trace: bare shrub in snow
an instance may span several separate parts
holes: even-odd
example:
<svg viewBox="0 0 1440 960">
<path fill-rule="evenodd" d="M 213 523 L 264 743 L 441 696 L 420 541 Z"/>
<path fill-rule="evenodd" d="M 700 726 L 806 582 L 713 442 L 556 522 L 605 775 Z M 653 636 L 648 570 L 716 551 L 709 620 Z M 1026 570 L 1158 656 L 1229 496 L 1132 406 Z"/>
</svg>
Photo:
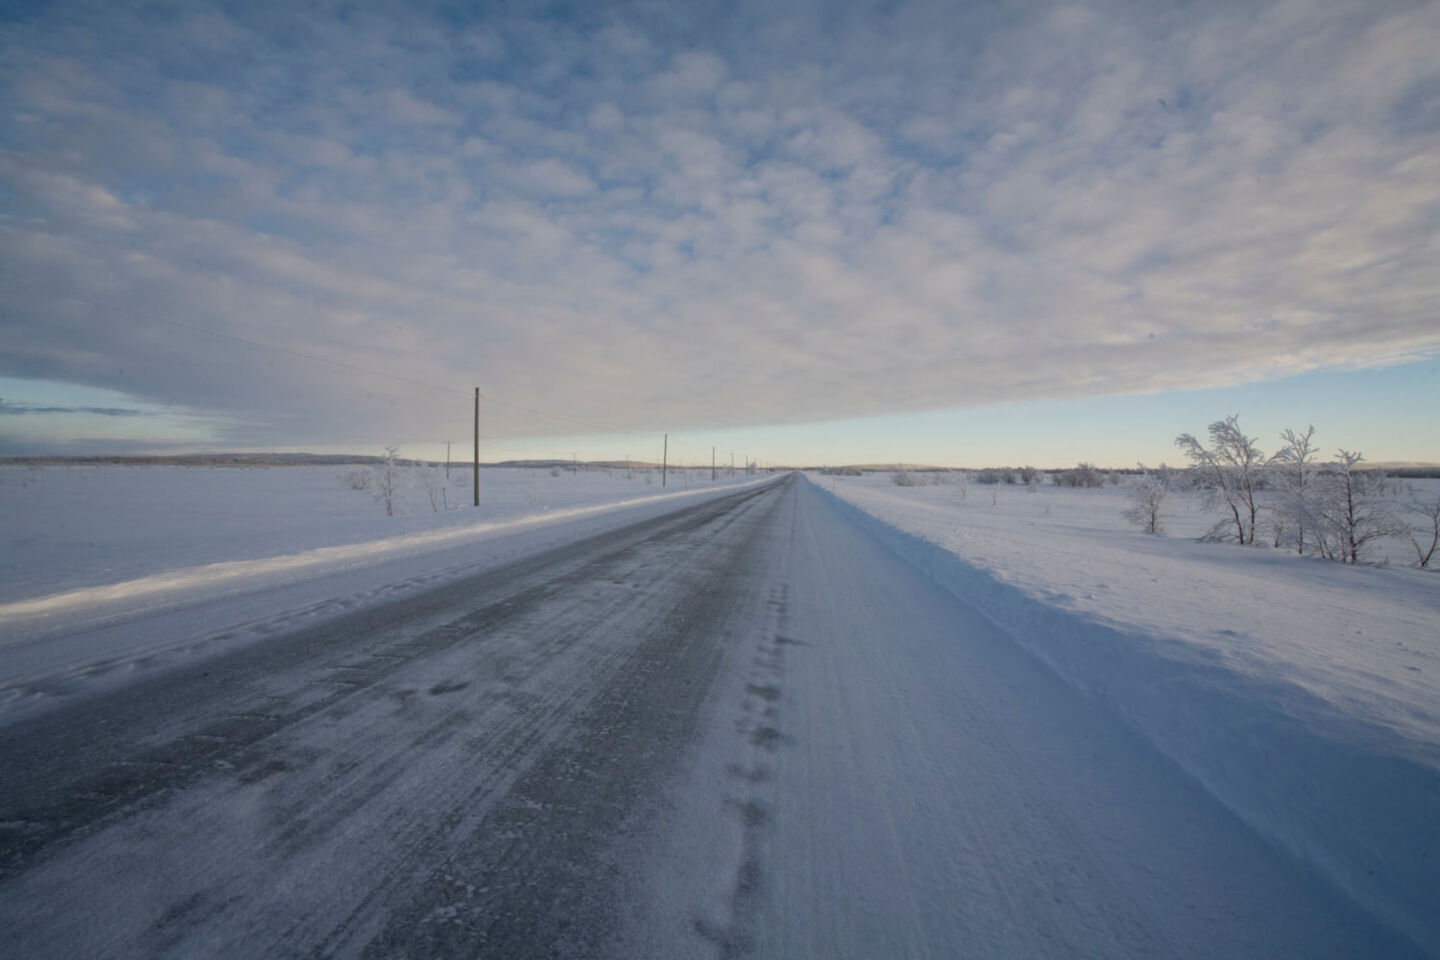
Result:
<svg viewBox="0 0 1440 960">
<path fill-rule="evenodd" d="M 998 484 L 1014 484 L 1016 480 L 1015 471 L 1010 467 L 1001 467 L 999 468 L 986 468 L 977 472 L 975 476 L 976 482 L 987 485 Z"/>
<path fill-rule="evenodd" d="M 340 477 L 342 482 L 350 489 L 360 491 L 365 491 L 370 489 L 372 477 L 369 470 L 357 468 L 343 472 Z"/>
<path fill-rule="evenodd" d="M 1060 486 L 1078 488 L 1098 488 L 1103 486 L 1105 478 L 1094 464 L 1083 462 L 1071 470 L 1057 472 L 1053 479 L 1055 484 Z"/>
<path fill-rule="evenodd" d="M 899 470 L 892 473 L 891 478 L 893 483 L 898 486 L 905 487 L 913 487 L 918 485 L 918 481 L 913 473 L 907 470 Z"/>
<path fill-rule="evenodd" d="M 1162 514 L 1170 492 L 1161 477 L 1150 475 L 1143 475 L 1132 488 L 1130 496 L 1131 506 L 1124 512 L 1124 516 L 1129 523 L 1138 527 L 1148 534 L 1160 535 L 1164 532 Z"/>
<path fill-rule="evenodd" d="M 1207 534 L 1207 539 L 1233 539 L 1242 544 L 1254 544 L 1258 506 L 1255 495 L 1260 483 L 1265 459 L 1254 438 L 1246 437 L 1238 424 L 1238 414 L 1210 424 L 1209 431 L 1212 446 L 1207 449 L 1191 434 L 1185 433 L 1176 437 L 1175 443 L 1194 464 L 1204 486 L 1207 506 L 1223 508 L 1229 515 Z"/>
<path fill-rule="evenodd" d="M 1428 546 L 1424 544 L 1423 537 L 1417 537 L 1407 524 L 1406 533 L 1417 554 L 1417 565 L 1422 568 L 1428 568 L 1440 543 L 1440 497 L 1432 501 L 1408 504 L 1406 510 L 1419 515 L 1429 521 L 1430 529 L 1429 533 L 1430 539 Z"/>
<path fill-rule="evenodd" d="M 419 478 L 426 493 L 433 512 L 439 512 L 445 497 L 445 477 L 440 467 L 432 466 L 421 466 L 418 471 Z"/>
</svg>

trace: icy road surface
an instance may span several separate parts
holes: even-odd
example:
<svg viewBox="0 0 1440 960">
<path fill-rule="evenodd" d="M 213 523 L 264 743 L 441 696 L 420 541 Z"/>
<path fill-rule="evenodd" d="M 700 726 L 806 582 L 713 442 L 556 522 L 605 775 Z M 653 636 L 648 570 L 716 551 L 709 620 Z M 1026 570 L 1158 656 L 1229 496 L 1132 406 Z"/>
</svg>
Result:
<svg viewBox="0 0 1440 960">
<path fill-rule="evenodd" d="M 801 479 L 722 497 L 531 555 L 368 609 L 269 637 L 10 720 L 0 732 L 0 916 L 7 955 L 28 957 L 255 956 L 464 957 L 1397 956 L 1412 949 L 1259 840 L 1099 706 L 1077 695 L 966 606 L 914 574 Z"/>
</svg>

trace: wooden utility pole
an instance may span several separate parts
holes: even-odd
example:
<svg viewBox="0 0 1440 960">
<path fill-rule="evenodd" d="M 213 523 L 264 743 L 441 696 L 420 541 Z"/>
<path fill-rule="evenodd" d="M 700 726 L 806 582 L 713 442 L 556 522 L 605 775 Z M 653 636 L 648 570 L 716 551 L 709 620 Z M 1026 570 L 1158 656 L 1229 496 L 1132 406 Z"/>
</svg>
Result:
<svg viewBox="0 0 1440 960">
<path fill-rule="evenodd" d="M 474 398 L 473 461 L 473 503 L 474 507 L 479 507 L 479 479 L 478 475 L 479 461 L 479 425 L 480 391 L 476 386 Z"/>
<path fill-rule="evenodd" d="M 662 487 L 666 486 L 667 481 L 668 461 L 668 432 L 664 436 L 664 443 L 662 455 Z"/>
<path fill-rule="evenodd" d="M 448 479 L 450 475 L 451 451 L 452 440 L 445 440 L 447 451 L 445 471 L 445 477 Z"/>
<path fill-rule="evenodd" d="M 712 446 L 712 481 L 713 483 L 716 479 L 715 447 Z"/>
<path fill-rule="evenodd" d="M 733 451 L 731 451 L 730 478 L 734 479 L 734 458 Z"/>
</svg>

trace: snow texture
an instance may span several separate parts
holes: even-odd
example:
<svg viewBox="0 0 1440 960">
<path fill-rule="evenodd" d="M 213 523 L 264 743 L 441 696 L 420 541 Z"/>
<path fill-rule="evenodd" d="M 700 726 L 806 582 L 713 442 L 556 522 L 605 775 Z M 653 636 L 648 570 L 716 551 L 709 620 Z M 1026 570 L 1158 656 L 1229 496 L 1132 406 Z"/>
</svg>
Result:
<svg viewBox="0 0 1440 960">
<path fill-rule="evenodd" d="M 1124 489 L 1079 490 L 970 487 L 964 495 L 956 485 L 898 487 L 885 475 L 859 478 L 812 477 L 857 522 L 946 589 L 975 607 L 1071 684 L 1108 706 L 1252 828 L 1339 886 L 1369 910 L 1434 953 L 1440 948 L 1440 578 L 1415 569 L 1350 567 L 1272 550 L 1150 536 L 1123 527 Z M 1183 512 L 1173 528 L 1199 531 L 1205 519 Z"/>
<path fill-rule="evenodd" d="M 0 920 L 13 954 L 26 957 L 204 955 L 666 957 L 999 956 L 1334 957 L 1415 955 L 1414 946 L 1255 834 L 1119 719 L 1024 652 L 1007 633 L 850 521 L 867 517 L 796 479 L 773 485 L 613 511 L 466 545 L 376 566 L 388 586 L 424 567 L 444 576 L 385 603 L 250 637 L 230 651 L 129 674 L 131 682 L 103 693 L 83 684 L 50 711 L 0 722 Z M 225 619 L 228 600 L 202 590 L 194 606 L 139 615 L 140 650 L 195 634 L 189 615 Z M 237 607 L 290 608 L 299 585 L 236 598 Z M 308 582 L 326 592 L 355 595 L 363 570 Z M 6 667 L 17 650 L 54 647 L 51 640 L 0 648 Z M 106 625 L 81 631 L 114 641 Z"/>
</svg>

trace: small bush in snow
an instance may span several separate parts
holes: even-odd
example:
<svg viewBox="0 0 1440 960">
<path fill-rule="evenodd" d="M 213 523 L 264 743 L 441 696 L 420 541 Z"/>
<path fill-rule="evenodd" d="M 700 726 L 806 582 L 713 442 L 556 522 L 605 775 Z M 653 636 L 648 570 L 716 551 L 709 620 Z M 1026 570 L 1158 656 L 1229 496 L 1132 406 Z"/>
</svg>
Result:
<svg viewBox="0 0 1440 960">
<path fill-rule="evenodd" d="M 1154 476 L 1145 476 L 1140 479 L 1131 490 L 1130 498 L 1131 506 L 1123 513 L 1127 521 L 1147 533 L 1156 535 L 1164 533 L 1162 512 L 1169 493 L 1163 481 Z"/>
<path fill-rule="evenodd" d="M 900 470 L 893 473 L 891 477 L 893 483 L 898 486 L 905 487 L 913 487 L 919 484 L 913 473 L 907 470 Z"/>
<path fill-rule="evenodd" d="M 442 470 L 436 465 L 420 466 L 418 473 L 422 485 L 426 493 L 433 513 L 439 512 L 443 504 L 448 510 L 448 502 L 445 491 L 445 480 Z"/>
<path fill-rule="evenodd" d="M 371 475 L 369 471 L 364 469 L 353 469 L 341 473 L 341 481 L 350 489 L 360 491 L 369 490 L 371 485 Z"/>
<path fill-rule="evenodd" d="M 977 472 L 975 476 L 976 482 L 987 485 L 998 484 L 1013 484 L 1017 481 L 1015 471 L 1009 467 L 986 468 Z"/>
</svg>

